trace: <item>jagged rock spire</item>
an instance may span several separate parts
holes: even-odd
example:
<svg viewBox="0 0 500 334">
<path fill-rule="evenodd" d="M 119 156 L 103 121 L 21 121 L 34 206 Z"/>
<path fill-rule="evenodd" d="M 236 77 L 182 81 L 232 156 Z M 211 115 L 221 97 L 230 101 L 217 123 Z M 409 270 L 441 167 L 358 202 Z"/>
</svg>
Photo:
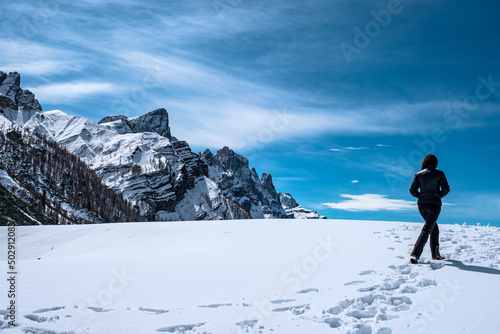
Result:
<svg viewBox="0 0 500 334">
<path fill-rule="evenodd" d="M 38 100 L 36 99 L 34 94 L 28 90 L 24 90 L 20 88 L 21 80 L 21 75 L 17 72 L 11 72 L 8 74 L 0 71 L 0 95 L 3 95 L 9 98 L 19 107 L 27 108 L 31 108 L 42 111 L 42 108 Z"/>
</svg>

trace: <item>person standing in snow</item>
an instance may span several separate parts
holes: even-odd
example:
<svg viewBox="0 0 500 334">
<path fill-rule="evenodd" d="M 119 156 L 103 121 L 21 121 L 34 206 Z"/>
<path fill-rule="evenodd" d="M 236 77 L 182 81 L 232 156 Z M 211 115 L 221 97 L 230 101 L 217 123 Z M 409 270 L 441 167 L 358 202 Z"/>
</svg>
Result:
<svg viewBox="0 0 500 334">
<path fill-rule="evenodd" d="M 417 263 L 423 251 L 425 245 L 430 235 L 430 243 L 432 259 L 437 260 L 442 260 L 445 258 L 440 255 L 439 248 L 439 229 L 437 224 L 437 220 L 441 210 L 442 203 L 441 199 L 449 193 L 450 189 L 444 172 L 436 169 L 438 164 L 436 156 L 429 154 L 423 159 L 422 166 L 422 170 L 416 174 L 409 190 L 412 196 L 418 198 L 418 208 L 420 213 L 424 219 L 425 223 L 412 251 L 411 256 L 412 256 L 411 263 Z"/>
</svg>

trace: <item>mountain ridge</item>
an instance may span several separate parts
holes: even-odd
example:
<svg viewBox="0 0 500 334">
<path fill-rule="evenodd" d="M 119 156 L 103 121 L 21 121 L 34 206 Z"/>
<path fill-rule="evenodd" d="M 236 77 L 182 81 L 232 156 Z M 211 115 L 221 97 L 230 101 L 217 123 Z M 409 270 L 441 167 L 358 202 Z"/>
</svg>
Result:
<svg viewBox="0 0 500 334">
<path fill-rule="evenodd" d="M 58 110 L 43 112 L 33 93 L 20 89 L 20 75 L 15 72 L 7 74 L 0 72 L 0 91 L 11 95 L 0 94 L 0 114 L 3 118 L 64 147 L 76 155 L 98 174 L 102 181 L 133 203 L 137 211 L 148 220 L 191 220 L 257 218 L 323 218 L 312 210 L 307 210 L 309 216 L 297 215 L 289 207 L 285 209 L 281 203 L 282 194 L 276 191 L 270 174 L 264 173 L 260 178 L 254 168 L 250 169 L 248 160 L 227 147 L 220 149 L 215 155 L 208 150 L 201 154 L 193 153 L 188 143 L 172 136 L 167 109 L 162 108 L 131 118 L 121 115 L 106 116 L 98 122 L 77 116 L 72 116 Z M 20 106 L 14 101 L 20 101 Z"/>
</svg>

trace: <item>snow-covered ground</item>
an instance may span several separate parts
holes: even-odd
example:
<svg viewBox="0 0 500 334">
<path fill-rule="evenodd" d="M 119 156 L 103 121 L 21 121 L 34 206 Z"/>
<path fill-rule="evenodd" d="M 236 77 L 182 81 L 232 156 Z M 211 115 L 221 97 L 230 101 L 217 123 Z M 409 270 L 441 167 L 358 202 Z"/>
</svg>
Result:
<svg viewBox="0 0 500 334">
<path fill-rule="evenodd" d="M 500 228 L 441 224 L 441 252 L 448 260 L 431 262 L 428 246 L 419 265 L 409 265 L 408 256 L 422 224 L 390 222 L 323 220 L 248 220 L 242 221 L 108 224 L 81 226 L 30 226 L 17 228 L 18 273 L 17 328 L 6 328 L 5 318 L 2 333 L 208 333 L 384 333 L 500 333 Z M 7 273 L 6 229 L 2 228 L 0 239 L 0 266 Z M 1 309 L 7 306 L 6 280 L 2 279 Z"/>
</svg>

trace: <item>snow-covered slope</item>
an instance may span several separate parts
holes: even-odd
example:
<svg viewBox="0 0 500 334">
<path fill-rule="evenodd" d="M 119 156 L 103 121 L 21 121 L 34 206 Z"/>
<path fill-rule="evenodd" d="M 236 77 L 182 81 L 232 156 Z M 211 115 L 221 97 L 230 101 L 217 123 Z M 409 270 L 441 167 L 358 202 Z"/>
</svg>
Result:
<svg viewBox="0 0 500 334">
<path fill-rule="evenodd" d="M 4 334 L 37 333 L 138 333 L 281 333 L 286 334 L 325 333 L 465 333 L 495 334 L 500 326 L 500 248 L 500 229 L 492 227 L 441 225 L 441 252 L 448 260 L 432 261 L 427 247 L 419 265 L 408 265 L 409 252 L 420 231 L 422 224 L 367 221 L 304 220 L 242 220 L 238 221 L 110 224 L 87 226 L 38 226 L 17 228 L 18 268 L 18 327 L 0 329 Z M 0 252 L 0 266 L 6 267 L 6 252 Z M 7 305 L 6 294 L 1 293 L 0 305 Z M 7 233 L 1 232 L 0 244 L 5 245 Z"/>
</svg>

